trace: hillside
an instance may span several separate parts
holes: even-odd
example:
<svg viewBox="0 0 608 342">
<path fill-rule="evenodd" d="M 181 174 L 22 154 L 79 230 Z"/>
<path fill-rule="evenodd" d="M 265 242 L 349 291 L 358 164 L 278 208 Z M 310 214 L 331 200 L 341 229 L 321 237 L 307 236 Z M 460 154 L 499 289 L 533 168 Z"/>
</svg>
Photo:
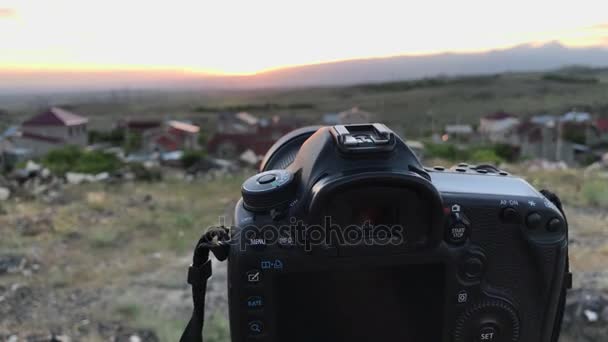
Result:
<svg viewBox="0 0 608 342">
<path fill-rule="evenodd" d="M 79 89 L 85 91 L 101 91 L 105 89 L 125 89 L 234 90 L 272 88 L 284 88 L 326 86 L 345 86 L 363 83 L 382 83 L 444 75 L 448 76 L 485 75 L 508 72 L 545 71 L 569 65 L 586 65 L 594 67 L 608 67 L 608 46 L 581 47 L 577 48 L 564 46 L 557 42 L 549 42 L 544 44 L 525 44 L 494 50 L 471 52 L 449 52 L 420 55 L 404 55 L 325 62 L 316 64 L 292 66 L 258 72 L 252 75 L 237 76 L 210 74 L 192 70 L 174 69 L 144 70 L 96 70 L 92 71 L 80 70 L 22 70 L 0 69 L 0 78 L 7 81 L 0 84 L 0 94 L 9 94 L 60 91 L 64 92 Z M 235 58 L 242 58 L 246 61 L 247 56 L 243 55 Z"/>
<path fill-rule="evenodd" d="M 5 124 L 18 122 L 42 107 L 52 104 L 67 105 L 75 111 L 91 118 L 93 127 L 107 127 L 121 117 L 172 117 L 189 119 L 209 127 L 218 112 L 244 110 L 263 116 L 278 115 L 297 116 L 311 122 L 318 122 L 324 113 L 340 111 L 355 106 L 377 114 L 376 119 L 402 128 L 405 133 L 413 137 L 428 133 L 433 125 L 437 128 L 447 123 L 477 123 L 480 116 L 498 110 L 504 110 L 525 116 L 541 113 L 560 113 L 575 108 L 589 110 L 596 114 L 608 115 L 608 69 L 577 67 L 572 67 L 549 72 L 507 73 L 494 75 L 426 79 L 385 83 L 376 83 L 339 87 L 319 87 L 275 90 L 227 91 L 120 91 L 73 94 L 67 93 L 48 95 L 0 97 L 0 109 L 7 110 Z"/>
</svg>

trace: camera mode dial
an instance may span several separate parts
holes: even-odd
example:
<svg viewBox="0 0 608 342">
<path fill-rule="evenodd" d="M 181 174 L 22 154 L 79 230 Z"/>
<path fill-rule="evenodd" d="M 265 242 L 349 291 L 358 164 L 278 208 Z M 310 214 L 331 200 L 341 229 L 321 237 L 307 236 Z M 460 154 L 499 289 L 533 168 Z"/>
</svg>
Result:
<svg viewBox="0 0 608 342">
<path fill-rule="evenodd" d="M 470 341 L 489 342 L 518 342 L 520 333 L 520 326 L 518 317 L 514 309 L 506 302 L 499 300 L 487 300 L 472 306 L 458 319 L 454 333 L 454 342 L 466 342 Z"/>
<path fill-rule="evenodd" d="M 293 174 L 286 170 L 271 170 L 260 173 L 249 178 L 243 183 L 241 191 L 245 208 L 252 211 L 268 211 L 286 204 L 293 198 L 294 191 L 293 182 Z"/>
</svg>

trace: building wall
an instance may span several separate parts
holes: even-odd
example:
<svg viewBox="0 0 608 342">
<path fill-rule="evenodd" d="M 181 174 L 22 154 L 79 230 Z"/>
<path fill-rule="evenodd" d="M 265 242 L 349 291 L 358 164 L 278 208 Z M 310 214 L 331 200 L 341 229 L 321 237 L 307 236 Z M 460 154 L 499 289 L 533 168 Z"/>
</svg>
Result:
<svg viewBox="0 0 608 342">
<path fill-rule="evenodd" d="M 38 157 L 43 156 L 53 149 L 61 148 L 62 144 L 48 142 L 40 140 L 32 139 L 24 137 L 16 138 L 16 144 L 18 147 L 27 149 L 31 152 L 30 157 Z"/>
<path fill-rule="evenodd" d="M 46 137 L 56 138 L 64 140 L 66 145 L 71 145 L 86 146 L 88 138 L 86 123 L 81 125 L 69 126 L 23 126 L 22 131 Z"/>
<path fill-rule="evenodd" d="M 543 159 L 551 161 L 564 161 L 566 164 L 571 165 L 575 164 L 575 160 L 574 147 L 572 143 L 562 140 L 560 144 L 557 143 L 557 130 L 552 128 L 545 128 L 542 129 L 542 135 L 540 140 L 536 141 L 537 140 L 531 141 L 526 138 L 522 138 L 520 149 L 521 156 L 537 159 Z"/>
<path fill-rule="evenodd" d="M 15 144 L 17 147 L 29 149 L 32 153 L 32 157 L 37 157 L 42 156 L 55 149 L 70 145 L 73 145 L 85 147 L 88 141 L 87 125 L 85 124 L 66 127 L 66 126 L 22 126 L 22 132 L 29 133 L 45 137 L 61 139 L 65 142 L 51 142 L 40 139 L 21 137 L 15 140 Z"/>
<path fill-rule="evenodd" d="M 480 120 L 479 132 L 483 134 L 489 140 L 493 142 L 500 143 L 511 143 L 512 135 L 513 131 L 518 125 L 520 121 L 516 118 L 509 118 L 498 120 L 482 118 Z"/>
</svg>

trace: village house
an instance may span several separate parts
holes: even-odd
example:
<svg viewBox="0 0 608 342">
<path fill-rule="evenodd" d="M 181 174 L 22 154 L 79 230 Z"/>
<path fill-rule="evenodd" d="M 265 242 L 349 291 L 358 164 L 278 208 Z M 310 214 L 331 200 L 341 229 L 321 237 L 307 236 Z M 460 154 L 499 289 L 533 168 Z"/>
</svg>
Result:
<svg viewBox="0 0 608 342">
<path fill-rule="evenodd" d="M 450 124 L 445 126 L 444 133 L 444 137 L 447 142 L 448 139 L 452 141 L 455 140 L 466 142 L 470 141 L 474 134 L 474 130 L 472 126 L 467 124 Z"/>
<path fill-rule="evenodd" d="M 362 110 L 356 106 L 352 108 L 338 113 L 328 113 L 323 115 L 322 119 L 322 123 L 329 126 L 336 125 L 356 124 L 360 124 L 372 122 L 373 118 L 373 114 Z"/>
<path fill-rule="evenodd" d="M 86 147 L 88 138 L 87 129 L 88 119 L 63 109 L 57 107 L 53 107 L 23 122 L 16 137 L 13 139 L 15 147 L 27 150 L 30 157 L 35 157 L 43 155 L 54 149 L 70 145 Z"/>
<path fill-rule="evenodd" d="M 550 161 L 562 161 L 569 165 L 573 165 L 581 162 L 587 159 L 592 151 L 588 146 L 590 127 L 588 120 L 578 120 L 571 117 L 564 119 L 564 116 L 558 117 L 546 115 L 533 117 L 519 126 L 517 131 L 519 144 L 520 154 L 525 157 L 549 160 Z"/>
<path fill-rule="evenodd" d="M 593 126 L 594 126 L 598 139 L 599 144 L 600 143 L 608 143 L 608 118 L 600 118 L 596 119 Z"/>
<path fill-rule="evenodd" d="M 118 124 L 117 128 L 124 129 L 126 134 L 137 134 L 141 136 L 141 144 L 142 152 L 149 153 L 163 153 L 184 150 L 196 149 L 200 148 L 198 140 L 200 129 L 197 125 L 192 124 L 188 122 L 173 120 L 166 121 L 151 119 L 145 120 L 133 119 L 123 121 Z"/>
<path fill-rule="evenodd" d="M 162 130 L 153 132 L 146 134 L 142 137 L 142 143 L 147 152 L 159 152 L 163 153 L 181 150 L 192 150 L 200 148 L 198 140 L 200 129 L 198 126 L 185 122 L 173 120 L 165 122 Z"/>
<path fill-rule="evenodd" d="M 216 131 L 207 144 L 208 151 L 222 158 L 233 158 L 250 149 L 256 156 L 264 155 L 269 148 L 281 137 L 285 134 L 301 126 L 303 123 L 296 119 L 283 117 L 276 115 L 271 118 L 259 118 L 247 112 L 241 112 L 232 114 L 226 113 L 220 114 Z"/>
<path fill-rule="evenodd" d="M 339 113 L 338 114 L 338 120 L 340 124 L 362 124 L 371 122 L 373 116 L 371 113 L 362 110 L 358 107 L 354 107 L 350 109 Z"/>
<path fill-rule="evenodd" d="M 486 139 L 494 143 L 517 143 L 513 140 L 515 131 L 520 123 L 520 119 L 516 115 L 504 112 L 491 113 L 480 118 L 479 133 Z"/>
<path fill-rule="evenodd" d="M 224 134 L 250 133 L 256 131 L 259 124 L 262 124 L 262 120 L 258 118 L 250 113 L 246 112 L 238 112 L 236 113 L 220 113 L 217 124 L 217 132 Z"/>
</svg>

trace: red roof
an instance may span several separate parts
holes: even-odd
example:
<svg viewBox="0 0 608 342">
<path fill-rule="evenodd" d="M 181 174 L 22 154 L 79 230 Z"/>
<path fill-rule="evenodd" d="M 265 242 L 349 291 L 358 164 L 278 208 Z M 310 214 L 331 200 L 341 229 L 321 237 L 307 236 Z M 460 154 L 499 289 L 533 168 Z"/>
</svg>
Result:
<svg viewBox="0 0 608 342">
<path fill-rule="evenodd" d="M 595 123 L 596 127 L 602 132 L 607 132 L 608 134 L 608 118 L 599 118 L 601 119 L 597 119 Z"/>
<path fill-rule="evenodd" d="M 26 126 L 71 126 L 83 124 L 87 123 L 88 119 L 77 115 L 68 111 L 55 107 L 53 107 L 40 114 L 26 121 L 21 125 Z"/>
<path fill-rule="evenodd" d="M 510 118 L 517 118 L 517 115 L 505 112 L 496 112 L 494 113 L 485 115 L 483 118 L 493 120 L 500 120 Z"/>
<path fill-rule="evenodd" d="M 156 144 L 163 147 L 166 151 L 174 151 L 178 149 L 179 147 L 178 142 L 177 142 L 170 137 L 166 135 L 163 135 L 156 139 Z"/>
</svg>

